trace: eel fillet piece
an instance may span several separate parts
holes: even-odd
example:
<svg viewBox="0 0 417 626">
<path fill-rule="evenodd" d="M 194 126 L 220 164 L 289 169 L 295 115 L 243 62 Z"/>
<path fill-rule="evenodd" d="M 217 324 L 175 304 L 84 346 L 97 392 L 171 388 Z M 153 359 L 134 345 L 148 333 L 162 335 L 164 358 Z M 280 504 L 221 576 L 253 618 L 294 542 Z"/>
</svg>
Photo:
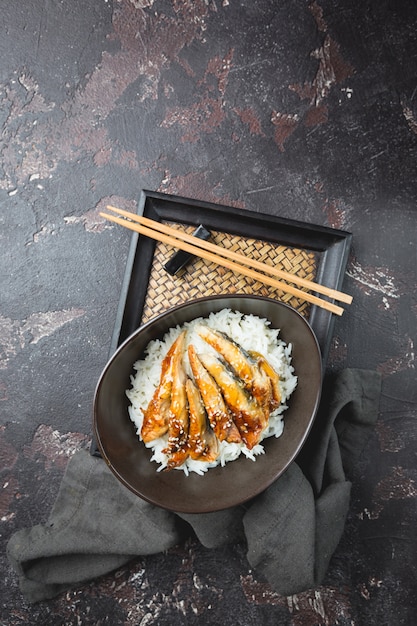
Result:
<svg viewBox="0 0 417 626">
<path fill-rule="evenodd" d="M 164 435 L 168 430 L 171 402 L 172 385 L 173 369 L 176 362 L 182 358 L 184 348 L 185 332 L 182 332 L 174 342 L 167 353 L 162 362 L 160 381 L 149 404 L 144 412 L 143 422 L 141 430 L 141 437 L 144 442 L 148 443 Z"/>
<path fill-rule="evenodd" d="M 194 460 L 198 460 L 206 462 L 211 462 L 217 459 L 219 452 L 219 443 L 217 438 L 209 423 L 207 413 L 199 391 L 191 379 L 187 379 L 186 388 L 189 410 L 189 434 L 188 438 L 189 452 L 189 456 Z"/>
<path fill-rule="evenodd" d="M 255 351 L 250 351 L 251 356 L 256 359 L 259 367 L 263 370 L 270 380 L 271 384 L 272 396 L 270 406 L 271 410 L 275 409 L 280 405 L 282 396 L 281 395 L 280 384 L 279 386 L 280 379 L 279 375 L 276 371 L 268 361 L 263 355 Z"/>
<path fill-rule="evenodd" d="M 224 401 L 222 394 L 218 386 L 211 376 L 202 364 L 197 354 L 194 345 L 188 346 L 188 355 L 195 382 L 200 392 L 208 417 L 211 426 L 219 441 L 226 441 L 230 443 L 241 443 L 241 436 L 238 429 L 233 420 Z"/>
<path fill-rule="evenodd" d="M 184 340 L 182 339 L 172 361 L 172 376 L 171 399 L 168 424 L 168 440 L 167 445 L 164 451 L 169 457 L 167 469 L 171 469 L 180 466 L 187 458 L 189 454 L 188 440 L 189 426 L 189 416 L 188 403 L 186 389 L 187 376 L 183 364 L 182 358 L 183 354 Z"/>
</svg>

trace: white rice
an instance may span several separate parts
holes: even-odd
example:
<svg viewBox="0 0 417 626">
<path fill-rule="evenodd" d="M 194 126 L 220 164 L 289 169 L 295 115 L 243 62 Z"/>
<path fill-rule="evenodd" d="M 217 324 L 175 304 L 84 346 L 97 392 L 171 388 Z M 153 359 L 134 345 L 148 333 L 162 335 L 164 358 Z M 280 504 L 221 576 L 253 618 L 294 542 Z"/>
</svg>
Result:
<svg viewBox="0 0 417 626">
<path fill-rule="evenodd" d="M 182 330 L 187 329 L 186 346 L 192 343 L 198 352 L 207 352 L 213 349 L 193 331 L 198 324 L 204 323 L 212 328 L 225 333 L 247 351 L 254 350 L 262 354 L 280 376 L 281 404 L 270 416 L 268 426 L 262 434 L 262 439 L 273 436 L 278 437 L 282 434 L 284 427 L 283 413 L 288 408 L 287 401 L 298 384 L 291 361 L 292 346 L 279 339 L 279 330 L 270 328 L 270 321 L 251 315 L 247 315 L 228 309 L 224 309 L 219 312 L 210 314 L 208 318 L 199 318 L 169 330 L 162 339 L 150 342 L 146 349 L 145 358 L 134 363 L 135 375 L 131 375 L 131 388 L 125 392 L 131 403 L 128 414 L 135 425 L 139 439 L 142 426 L 143 412 L 148 405 L 160 381 L 161 365 L 163 359 L 170 347 Z M 210 468 L 232 461 L 242 454 L 255 462 L 257 455 L 264 454 L 264 446 L 260 443 L 250 450 L 244 444 L 228 443 L 224 441 L 220 443 L 220 453 L 215 462 L 205 462 L 188 459 L 176 469 L 184 471 L 188 475 L 191 471 L 202 475 Z M 161 451 L 166 447 L 167 435 L 144 445 L 153 450 L 152 460 L 159 464 L 158 472 L 167 466 L 168 457 Z M 191 371 L 185 350 L 184 365 L 189 376 L 192 377 Z"/>
</svg>

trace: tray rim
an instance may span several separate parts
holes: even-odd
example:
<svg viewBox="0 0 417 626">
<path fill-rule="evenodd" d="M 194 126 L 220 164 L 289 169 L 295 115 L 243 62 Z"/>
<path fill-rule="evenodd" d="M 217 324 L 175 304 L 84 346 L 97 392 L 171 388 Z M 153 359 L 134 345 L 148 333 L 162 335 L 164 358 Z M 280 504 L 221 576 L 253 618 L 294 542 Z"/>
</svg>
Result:
<svg viewBox="0 0 417 626">
<path fill-rule="evenodd" d="M 342 287 L 353 235 L 348 231 L 239 208 L 155 191 L 142 190 L 139 199 L 137 213 L 158 221 L 164 220 L 196 226 L 202 223 L 210 230 L 216 230 L 246 237 L 254 237 L 275 243 L 304 249 L 320 253 L 320 257 L 317 269 L 316 281 L 338 290 Z M 142 315 L 156 242 L 134 233 L 131 238 L 110 347 L 109 358 L 117 348 L 142 322 Z M 311 305 L 308 320 L 317 337 L 322 355 L 323 367 L 326 365 L 336 317 L 331 313 L 315 305 Z M 138 264 L 141 268 L 140 276 L 132 277 L 132 273 Z M 136 314 L 132 316 L 129 309 L 136 302 Z"/>
</svg>

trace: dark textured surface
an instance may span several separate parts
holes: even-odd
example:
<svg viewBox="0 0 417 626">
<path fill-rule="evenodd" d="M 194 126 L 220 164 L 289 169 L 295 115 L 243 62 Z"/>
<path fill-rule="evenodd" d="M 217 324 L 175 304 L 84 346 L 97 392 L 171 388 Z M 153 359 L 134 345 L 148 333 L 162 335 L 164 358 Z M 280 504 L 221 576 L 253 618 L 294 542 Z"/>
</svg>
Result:
<svg viewBox="0 0 417 626">
<path fill-rule="evenodd" d="M 46 603 L 28 607 L 23 601 L 2 549 L 1 624 L 137 624 L 311 625 L 414 624 L 417 611 L 416 532 L 417 502 L 415 341 L 416 337 L 417 61 L 417 8 L 412 0 L 354 1 L 145 0 L 46 2 L 3 0 L 0 46 L 1 202 L 0 390 L 1 546 L 15 529 L 46 521 L 69 456 L 78 448 L 88 446 L 91 434 L 91 405 L 95 385 L 107 357 L 130 234 L 106 223 L 97 215 L 107 202 L 134 210 L 142 187 L 346 229 L 354 234 L 345 287 L 355 300 L 336 325 L 328 369 L 359 367 L 377 369 L 384 377 L 379 424 L 354 474 L 351 508 L 345 532 L 322 587 L 289 598 L 277 595 L 249 569 L 241 544 L 221 551 L 204 549 L 193 539 L 166 554 L 140 559 L 115 574 Z"/>
</svg>

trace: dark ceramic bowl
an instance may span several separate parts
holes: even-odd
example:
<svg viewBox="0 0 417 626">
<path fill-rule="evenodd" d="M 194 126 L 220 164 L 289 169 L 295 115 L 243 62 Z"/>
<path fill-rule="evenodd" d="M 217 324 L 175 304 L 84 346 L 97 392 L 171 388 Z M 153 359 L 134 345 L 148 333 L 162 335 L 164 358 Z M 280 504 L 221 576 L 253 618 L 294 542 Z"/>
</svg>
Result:
<svg viewBox="0 0 417 626">
<path fill-rule="evenodd" d="M 97 386 L 94 401 L 94 429 L 100 453 L 116 477 L 133 492 L 149 502 L 169 510 L 186 513 L 212 512 L 239 504 L 249 500 L 264 490 L 283 473 L 299 452 L 313 423 L 320 397 L 322 378 L 320 349 L 312 329 L 302 316 L 289 306 L 267 298 L 242 295 L 207 297 L 178 306 L 164 313 L 142 326 L 121 345 L 105 367 Z M 268 318 L 272 327 L 281 329 L 280 338 L 293 345 L 292 364 L 298 377 L 298 384 L 288 403 L 289 407 L 284 414 L 284 431 L 280 438 L 271 437 L 263 441 L 265 454 L 259 456 L 255 462 L 242 456 L 225 466 L 212 468 L 202 476 L 192 473 L 188 477 L 181 471 L 157 472 L 158 464 L 150 461 L 151 451 L 146 448 L 135 433 L 135 428 L 128 415 L 128 401 L 125 392 L 129 387 L 134 362 L 141 358 L 148 343 L 155 338 L 162 338 L 168 329 L 199 317 L 205 317 L 224 308 Z"/>
</svg>

